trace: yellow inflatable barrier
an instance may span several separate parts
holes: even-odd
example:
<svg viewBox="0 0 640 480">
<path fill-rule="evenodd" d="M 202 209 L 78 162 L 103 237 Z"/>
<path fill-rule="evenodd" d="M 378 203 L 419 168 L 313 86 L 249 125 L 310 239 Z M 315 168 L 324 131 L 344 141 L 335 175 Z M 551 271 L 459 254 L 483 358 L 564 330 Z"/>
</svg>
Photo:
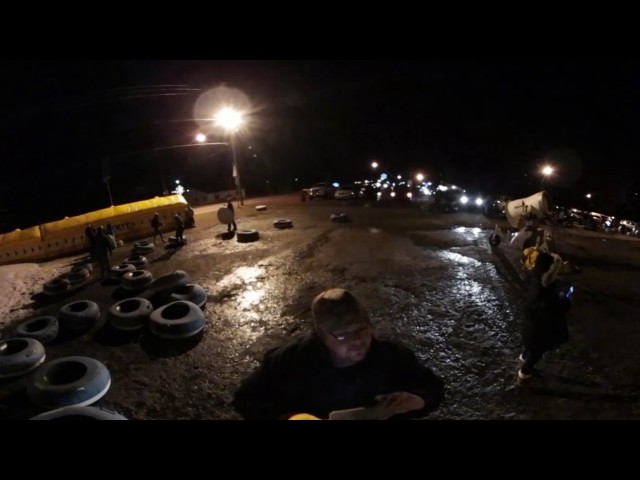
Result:
<svg viewBox="0 0 640 480">
<path fill-rule="evenodd" d="M 164 224 L 163 231 L 173 230 L 173 213 L 183 214 L 187 208 L 187 202 L 182 195 L 172 195 L 115 206 L 44 224 L 24 230 L 18 229 L 0 236 L 0 265 L 7 264 L 39 261 L 77 254 L 88 251 L 88 242 L 85 235 L 85 229 L 90 224 L 94 227 L 112 225 L 116 239 L 124 241 L 135 240 L 151 236 L 153 231 L 149 221 L 154 213 L 158 212 Z"/>
</svg>

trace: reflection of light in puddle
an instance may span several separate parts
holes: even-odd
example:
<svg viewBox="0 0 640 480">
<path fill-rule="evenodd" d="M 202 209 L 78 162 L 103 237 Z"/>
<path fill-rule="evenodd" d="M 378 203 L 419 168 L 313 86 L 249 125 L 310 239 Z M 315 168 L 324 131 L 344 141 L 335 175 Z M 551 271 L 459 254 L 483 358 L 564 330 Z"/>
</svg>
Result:
<svg viewBox="0 0 640 480">
<path fill-rule="evenodd" d="M 250 289 L 245 291 L 240 295 L 239 299 L 239 303 L 241 308 L 247 308 L 258 303 L 266 293 L 263 289 L 254 290 Z"/>
<path fill-rule="evenodd" d="M 459 233 L 465 233 L 469 232 L 472 233 L 477 236 L 482 232 L 482 229 L 478 227 L 469 228 L 465 227 L 457 227 L 453 229 L 454 232 Z"/>
<path fill-rule="evenodd" d="M 370 233 L 374 233 L 373 234 L 382 232 L 382 230 L 374 227 L 372 227 L 369 229 Z"/>
<path fill-rule="evenodd" d="M 227 286 L 242 283 L 247 284 L 255 282 L 264 277 L 264 270 L 257 267 L 239 267 L 230 274 L 226 276 L 218 282 L 219 286 Z"/>
<path fill-rule="evenodd" d="M 458 263 L 478 265 L 482 263 L 470 257 L 464 256 L 454 252 L 446 251 L 442 251 L 437 254 L 442 257 L 446 260 L 449 260 Z"/>
</svg>

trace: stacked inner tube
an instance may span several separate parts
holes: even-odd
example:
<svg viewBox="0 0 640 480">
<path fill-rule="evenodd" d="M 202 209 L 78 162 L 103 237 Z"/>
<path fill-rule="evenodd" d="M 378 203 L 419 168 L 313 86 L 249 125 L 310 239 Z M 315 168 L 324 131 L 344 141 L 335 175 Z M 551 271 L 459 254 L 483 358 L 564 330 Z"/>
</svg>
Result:
<svg viewBox="0 0 640 480">
<path fill-rule="evenodd" d="M 30 338 L 37 340 L 43 344 L 47 344 L 56 338 L 59 332 L 59 324 L 58 319 L 54 316 L 40 316 L 21 322 L 16 328 L 15 333 L 17 337 Z"/>
<path fill-rule="evenodd" d="M 43 363 L 46 356 L 44 346 L 37 340 L 30 338 L 14 338 L 0 341 L 0 379 L 20 376 L 28 373 L 35 369 Z"/>
<path fill-rule="evenodd" d="M 31 402 L 40 407 L 50 409 L 55 409 L 70 406 L 85 406 L 96 402 L 106 394 L 111 384 L 111 377 L 107 368 L 99 361 L 88 357 L 78 356 L 60 358 L 44 364 L 34 372 L 27 385 L 27 394 Z"/>
</svg>

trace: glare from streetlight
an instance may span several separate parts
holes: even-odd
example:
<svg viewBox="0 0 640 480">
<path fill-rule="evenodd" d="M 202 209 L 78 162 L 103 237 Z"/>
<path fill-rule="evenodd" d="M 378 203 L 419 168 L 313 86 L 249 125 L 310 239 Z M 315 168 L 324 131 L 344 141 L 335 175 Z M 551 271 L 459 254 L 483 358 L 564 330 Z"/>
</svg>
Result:
<svg viewBox="0 0 640 480">
<path fill-rule="evenodd" d="M 553 167 L 552 167 L 548 165 L 543 167 L 542 172 L 543 175 L 547 176 L 551 175 L 554 171 Z"/>
<path fill-rule="evenodd" d="M 195 141 L 199 143 L 203 143 L 205 142 L 207 138 L 205 134 L 201 133 L 198 133 L 195 137 Z"/>
<path fill-rule="evenodd" d="M 215 116 L 214 119 L 215 124 L 222 127 L 229 132 L 232 133 L 236 132 L 238 128 L 242 125 L 243 121 L 242 114 L 238 111 L 232 108 L 222 108 Z"/>
<path fill-rule="evenodd" d="M 419 172 L 416 176 L 416 180 L 420 182 L 422 182 L 424 178 L 424 175 L 420 173 Z"/>
<path fill-rule="evenodd" d="M 371 163 L 371 167 L 374 169 L 376 169 L 378 167 L 378 163 L 374 161 L 374 162 Z"/>
<path fill-rule="evenodd" d="M 591 198 L 591 194 L 589 193 L 587 193 L 586 196 L 586 198 L 590 199 Z"/>
</svg>

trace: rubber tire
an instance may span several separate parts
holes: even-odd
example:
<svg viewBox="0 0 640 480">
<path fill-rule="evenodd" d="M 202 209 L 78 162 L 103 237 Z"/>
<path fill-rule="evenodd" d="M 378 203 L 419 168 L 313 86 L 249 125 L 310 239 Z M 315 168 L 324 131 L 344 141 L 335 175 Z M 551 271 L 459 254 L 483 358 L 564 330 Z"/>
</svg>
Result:
<svg viewBox="0 0 640 480">
<path fill-rule="evenodd" d="M 46 344 L 56 338 L 59 332 L 59 322 L 57 317 L 48 315 L 50 316 L 40 316 L 24 321 L 17 326 L 15 331 L 16 337 L 29 338 L 37 340 L 43 344 Z"/>
<path fill-rule="evenodd" d="M 60 308 L 58 316 L 60 322 L 63 327 L 70 330 L 81 330 L 90 328 L 97 322 L 100 317 L 100 310 L 98 304 L 90 300 L 78 300 L 64 305 Z"/>
<path fill-rule="evenodd" d="M 80 356 L 71 356 L 57 359 L 45 364 L 34 373 L 27 385 L 27 394 L 32 403 L 44 408 L 59 408 L 69 406 L 85 406 L 96 402 L 106 394 L 111 384 L 111 374 L 104 364 L 92 358 Z"/>
<path fill-rule="evenodd" d="M 332 214 L 329 219 L 333 222 L 340 223 L 346 223 L 351 221 L 350 217 L 345 213 L 340 213 L 336 214 Z"/>
<path fill-rule="evenodd" d="M 0 379 L 20 376 L 28 373 L 40 366 L 44 361 L 46 356 L 45 349 L 42 343 L 35 339 L 31 338 L 23 338 L 19 337 L 0 341 Z"/>
<path fill-rule="evenodd" d="M 293 224 L 291 220 L 289 219 L 280 219 L 273 222 L 274 227 L 280 229 L 285 229 L 292 228 Z"/>
<path fill-rule="evenodd" d="M 89 406 L 68 406 L 57 409 L 48 411 L 28 419 L 31 420 L 128 420 L 127 418 L 115 412 L 106 409 Z"/>
<path fill-rule="evenodd" d="M 119 301 L 110 307 L 107 318 L 109 323 L 114 329 L 127 331 L 136 330 L 144 327 L 153 311 L 153 307 L 150 301 L 144 298 L 134 297 Z"/>
<path fill-rule="evenodd" d="M 145 266 L 147 266 L 148 262 L 145 256 L 141 255 L 132 255 L 128 257 L 127 257 L 123 263 L 133 264 L 135 268 L 139 270 L 144 269 Z"/>
<path fill-rule="evenodd" d="M 245 243 L 257 241 L 260 237 L 259 236 L 259 232 L 255 230 L 236 230 L 237 241 L 241 243 Z"/>
<path fill-rule="evenodd" d="M 205 325 L 205 318 L 201 309 L 194 303 L 187 301 L 175 301 L 153 311 L 150 317 L 150 331 L 158 337 L 166 339 L 181 339 L 190 337 L 195 335 L 202 331 Z"/>
<path fill-rule="evenodd" d="M 204 309 L 208 296 L 205 290 L 201 285 L 195 284 L 188 284 L 178 287 L 172 291 L 170 297 L 171 301 L 188 301 L 193 303 L 201 309 Z"/>
<path fill-rule="evenodd" d="M 88 269 L 84 268 L 78 270 L 69 272 L 67 278 L 69 282 L 73 285 L 81 283 L 85 281 L 91 277 L 91 273 Z"/>
<path fill-rule="evenodd" d="M 59 295 L 64 293 L 68 291 L 71 287 L 71 283 L 66 278 L 58 277 L 49 281 L 44 284 L 43 291 L 46 295 L 53 296 Z"/>
<path fill-rule="evenodd" d="M 114 280 L 120 281 L 125 273 L 135 271 L 136 267 L 131 264 L 127 263 L 122 263 L 122 264 L 111 267 L 109 274 L 109 277 Z"/>
<path fill-rule="evenodd" d="M 188 284 L 190 281 L 189 275 L 183 270 L 177 270 L 169 274 L 160 277 L 156 279 L 149 285 L 148 290 L 154 293 L 160 294 L 165 293 L 169 293 L 179 286 Z"/>
<path fill-rule="evenodd" d="M 134 291 L 138 291 L 146 289 L 153 281 L 153 276 L 150 271 L 142 270 L 136 270 L 132 272 L 128 272 L 123 275 L 121 281 L 122 287 L 127 290 Z"/>
<path fill-rule="evenodd" d="M 145 255 L 151 253 L 156 249 L 154 243 L 148 240 L 142 240 L 134 243 L 134 247 L 133 250 L 134 254 L 141 254 Z"/>
</svg>

